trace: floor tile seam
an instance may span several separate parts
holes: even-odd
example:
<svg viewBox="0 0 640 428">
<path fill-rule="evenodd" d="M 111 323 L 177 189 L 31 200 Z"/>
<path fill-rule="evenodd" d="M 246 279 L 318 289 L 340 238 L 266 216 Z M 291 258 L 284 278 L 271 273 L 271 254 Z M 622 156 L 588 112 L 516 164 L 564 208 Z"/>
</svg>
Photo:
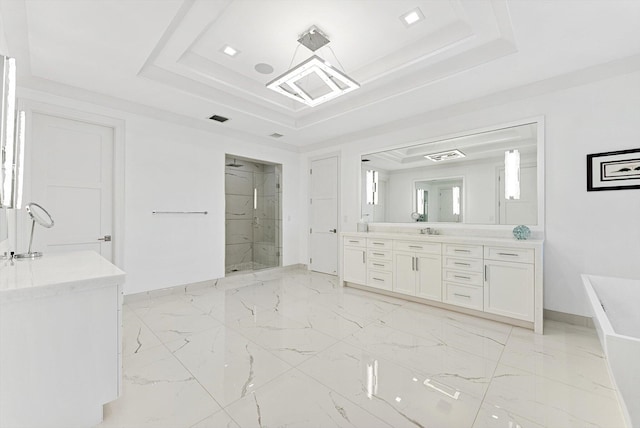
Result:
<svg viewBox="0 0 640 428">
<path fill-rule="evenodd" d="M 511 415 L 521 418 L 526 421 L 536 424 L 544 428 L 560 428 L 558 427 L 548 427 L 546 421 L 542 421 L 528 417 L 523 416 L 521 413 L 514 411 L 507 407 L 501 406 L 495 403 L 490 399 L 487 401 L 485 397 L 482 402 L 480 408 L 484 405 L 492 406 L 497 407 Z M 474 421 L 474 425 L 477 420 L 477 415 Z M 546 407 L 548 406 L 543 406 Z"/>
<path fill-rule="evenodd" d="M 224 407 L 216 400 L 208 389 L 203 385 L 195 374 L 183 363 L 167 345 L 166 343 L 161 343 L 165 348 L 171 355 L 173 359 L 175 359 L 178 364 L 186 370 L 197 383 L 206 393 L 221 410 Z"/>
<path fill-rule="evenodd" d="M 224 408 L 219 409 L 221 410 L 216 411 L 201 419 L 189 427 L 189 428 L 193 428 L 207 419 L 219 413 L 223 413 L 233 422 L 239 427 L 241 427 L 240 426 L 235 419 L 233 419 L 229 413 L 224 410 Z"/>
<path fill-rule="evenodd" d="M 345 344 L 356 348 L 367 353 L 371 354 L 373 358 L 388 361 L 402 368 L 416 373 L 420 376 L 427 378 L 436 376 L 442 374 L 435 372 L 431 373 L 421 368 L 406 363 L 402 360 L 398 358 L 385 356 L 371 351 L 367 349 L 352 343 L 346 342 L 346 339 L 350 336 L 346 336 L 348 337 L 343 338 L 340 342 Z M 469 395 L 479 400 L 483 400 L 478 394 L 469 392 L 465 389 L 464 393 Z M 484 394 L 486 394 L 486 390 L 488 389 L 489 383 L 488 383 Z M 334 346 L 338 344 L 337 342 Z M 304 361 L 307 362 L 308 360 Z"/>
<path fill-rule="evenodd" d="M 300 373 L 313 381 L 314 381 L 325 387 L 328 390 L 339 396 L 375 419 L 379 420 L 390 427 L 392 427 L 392 425 L 384 419 L 372 413 L 368 410 L 339 392 L 327 385 L 323 382 L 299 368 L 298 366 L 303 363 L 306 362 L 315 357 L 314 355 L 286 372 L 279 376 L 282 376 L 292 370 Z M 264 387 L 266 384 L 256 389 L 252 393 Z"/>
<path fill-rule="evenodd" d="M 447 347 L 452 348 L 457 351 L 465 353 L 492 363 L 498 363 L 500 356 L 498 359 L 490 358 L 486 356 L 475 353 L 468 350 L 455 345 L 450 345 L 449 343 L 439 340 L 438 344 L 432 346 L 435 347 L 443 346 Z M 380 324 L 386 327 L 401 333 L 412 335 L 426 340 L 430 340 L 429 338 L 395 327 L 385 324 Z M 504 351 L 504 344 L 501 352 L 501 356 Z M 370 325 L 374 323 L 368 324 Z"/>
<path fill-rule="evenodd" d="M 615 388 L 609 388 L 605 385 L 600 385 L 603 387 L 611 390 L 611 394 L 615 395 L 615 398 L 608 395 L 604 393 L 595 392 L 580 386 L 567 382 L 559 380 L 558 378 L 536 373 L 532 371 L 503 362 L 499 362 L 498 365 L 502 365 L 511 368 L 527 373 L 529 375 L 544 379 L 545 380 L 554 382 L 566 386 L 577 389 L 581 391 L 589 394 L 595 396 L 605 399 L 614 401 L 618 402 Z"/>
<path fill-rule="evenodd" d="M 513 331 L 513 326 L 509 330 L 507 337 L 500 353 L 500 355 L 497 361 L 490 378 L 487 387 L 484 392 L 480 405 L 474 419 L 472 426 L 476 423 L 481 410 L 486 401 L 487 394 L 490 389 L 494 379 L 494 377 L 503 355 L 507 344 L 509 340 Z"/>
<path fill-rule="evenodd" d="M 296 367 L 276 354 L 250 337 L 232 326 L 224 324 L 222 325 L 226 328 L 228 328 L 235 333 L 241 336 L 249 342 L 280 361 L 284 362 L 285 364 L 291 368 Z"/>
<path fill-rule="evenodd" d="M 535 348 L 540 347 L 547 348 L 575 356 L 584 357 L 583 353 L 586 353 L 594 358 L 606 359 L 606 357 L 599 341 L 597 349 L 591 350 L 585 347 L 581 347 L 578 345 L 569 345 L 568 348 L 566 343 L 561 343 L 553 339 L 546 340 L 547 343 L 542 344 L 538 342 L 536 344 L 535 338 L 530 341 L 520 337 L 512 337 L 512 346 L 517 346 L 520 344 L 527 345 L 531 345 Z M 579 348 L 581 352 L 572 351 Z M 510 345 L 507 342 L 505 346 Z"/>
</svg>

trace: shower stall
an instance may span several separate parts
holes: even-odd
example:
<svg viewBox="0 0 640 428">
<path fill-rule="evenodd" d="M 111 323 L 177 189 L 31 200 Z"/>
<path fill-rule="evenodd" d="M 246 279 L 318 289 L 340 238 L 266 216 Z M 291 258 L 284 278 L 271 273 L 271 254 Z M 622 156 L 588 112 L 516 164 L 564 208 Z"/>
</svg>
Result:
<svg viewBox="0 0 640 428">
<path fill-rule="evenodd" d="M 281 197 L 282 193 L 281 182 L 282 165 L 227 155 L 225 162 L 225 269 L 226 273 L 261 269 L 280 266 L 282 249 L 281 242 Z"/>
</svg>

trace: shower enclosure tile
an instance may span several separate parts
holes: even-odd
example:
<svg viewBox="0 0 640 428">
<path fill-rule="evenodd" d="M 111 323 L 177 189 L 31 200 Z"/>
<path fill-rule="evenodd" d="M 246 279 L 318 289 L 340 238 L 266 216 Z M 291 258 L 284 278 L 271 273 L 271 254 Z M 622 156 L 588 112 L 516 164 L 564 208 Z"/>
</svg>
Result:
<svg viewBox="0 0 640 428">
<path fill-rule="evenodd" d="M 227 167 L 225 173 L 225 193 L 228 195 L 232 194 L 235 195 L 242 195 L 253 196 L 253 173 L 232 168 Z"/>
<path fill-rule="evenodd" d="M 251 196 L 246 195 L 231 195 L 227 194 L 225 198 L 226 205 L 225 208 L 225 218 L 228 220 L 243 219 L 247 219 L 251 220 L 253 217 L 253 200 Z"/>
<path fill-rule="evenodd" d="M 226 243 L 228 244 L 251 243 L 253 240 L 253 220 L 226 220 L 226 229 L 225 233 L 226 239 Z"/>
</svg>

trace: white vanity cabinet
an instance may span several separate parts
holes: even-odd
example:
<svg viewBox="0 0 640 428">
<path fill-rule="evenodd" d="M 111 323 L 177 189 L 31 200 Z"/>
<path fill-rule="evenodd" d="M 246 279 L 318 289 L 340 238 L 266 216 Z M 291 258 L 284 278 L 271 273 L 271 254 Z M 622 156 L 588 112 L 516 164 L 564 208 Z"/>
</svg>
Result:
<svg viewBox="0 0 640 428">
<path fill-rule="evenodd" d="M 442 301 L 441 266 L 441 243 L 423 243 L 412 241 L 394 241 L 393 286 L 393 291 L 400 293 L 437 301 Z"/>
<path fill-rule="evenodd" d="M 361 238 L 347 237 L 344 239 L 343 252 L 344 266 L 343 275 L 344 281 L 352 282 L 358 284 L 365 284 L 367 283 L 366 238 Z"/>
<path fill-rule="evenodd" d="M 433 305 L 534 329 L 538 333 L 542 333 L 543 323 L 543 296 L 542 241 L 536 240 L 522 241 L 506 238 L 489 238 L 454 236 L 429 236 L 370 232 L 366 233 L 343 233 L 343 257 L 342 280 L 349 285 Z"/>
<path fill-rule="evenodd" d="M 392 264 L 392 240 L 380 239 L 367 239 L 367 280 L 366 285 L 372 287 L 391 291 L 393 287 Z"/>
<path fill-rule="evenodd" d="M 534 301 L 535 297 L 534 290 L 535 281 L 534 262 L 534 251 L 530 249 L 519 249 L 499 247 L 485 247 L 484 298 L 485 302 L 484 307 L 485 312 L 528 321 L 534 321 Z"/>
<path fill-rule="evenodd" d="M 483 310 L 484 306 L 483 301 L 484 297 L 483 288 L 483 245 L 444 244 L 444 258 L 442 267 L 443 275 L 443 301 L 450 304 L 478 310 Z"/>
<path fill-rule="evenodd" d="M 0 427 L 62 427 L 69 428 L 94 426 L 102 420 L 104 404 L 116 399 L 120 395 L 121 359 L 122 286 L 125 274 L 95 252 L 82 252 L 46 254 L 40 259 L 2 262 L 0 266 Z"/>
</svg>

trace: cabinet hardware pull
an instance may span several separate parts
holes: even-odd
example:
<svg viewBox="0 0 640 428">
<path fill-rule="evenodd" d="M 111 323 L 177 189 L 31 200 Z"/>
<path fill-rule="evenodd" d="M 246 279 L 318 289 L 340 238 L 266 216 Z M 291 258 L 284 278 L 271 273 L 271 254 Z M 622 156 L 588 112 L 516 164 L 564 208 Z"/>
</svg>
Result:
<svg viewBox="0 0 640 428">
<path fill-rule="evenodd" d="M 484 267 L 484 279 L 486 283 L 488 280 L 488 267 L 486 264 Z"/>
<path fill-rule="evenodd" d="M 468 263 L 454 262 L 455 265 L 468 266 L 472 266 Z"/>
<path fill-rule="evenodd" d="M 386 254 L 382 253 L 372 253 L 374 255 L 379 256 L 383 256 Z"/>
<path fill-rule="evenodd" d="M 371 243 L 374 245 L 384 245 L 384 243 L 376 242 Z"/>
<path fill-rule="evenodd" d="M 418 261 L 419 263 L 419 259 L 417 256 L 416 258 L 416 271 L 419 271 L 419 266 Z"/>
<path fill-rule="evenodd" d="M 361 241 L 355 240 L 349 240 L 350 243 L 358 243 Z"/>
<path fill-rule="evenodd" d="M 385 266 L 383 264 L 373 263 L 374 266 L 378 266 L 383 267 Z"/>
<path fill-rule="evenodd" d="M 365 251 L 362 252 L 362 257 L 363 263 L 366 263 L 365 256 Z"/>
<path fill-rule="evenodd" d="M 455 296 L 469 298 L 470 300 L 471 296 L 470 295 L 466 295 L 457 293 L 454 293 Z"/>
<path fill-rule="evenodd" d="M 519 255 L 520 254 L 511 253 L 507 253 L 499 252 L 498 255 L 505 256 L 509 256 L 518 257 Z"/>
<path fill-rule="evenodd" d="M 463 252 L 468 253 L 472 252 L 470 250 L 458 249 L 454 249 L 454 252 Z"/>
<path fill-rule="evenodd" d="M 381 281 L 384 282 L 384 279 L 376 278 L 378 277 L 373 277 L 372 279 L 377 281 Z"/>
<path fill-rule="evenodd" d="M 409 248 L 423 249 L 423 246 L 409 245 Z"/>
<path fill-rule="evenodd" d="M 465 279 L 470 280 L 471 278 L 466 276 L 454 275 L 455 278 Z"/>
<path fill-rule="evenodd" d="M 412 257 L 412 271 L 415 271 L 415 257 Z"/>
</svg>

